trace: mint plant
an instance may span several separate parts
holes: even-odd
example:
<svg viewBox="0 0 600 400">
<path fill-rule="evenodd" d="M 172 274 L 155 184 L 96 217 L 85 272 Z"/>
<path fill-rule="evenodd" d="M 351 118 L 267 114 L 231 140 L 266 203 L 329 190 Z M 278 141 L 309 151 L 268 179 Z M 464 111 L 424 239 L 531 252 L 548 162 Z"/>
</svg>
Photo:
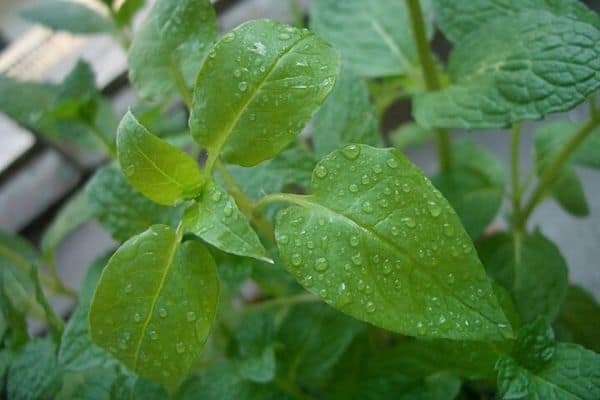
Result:
<svg viewBox="0 0 600 400">
<path fill-rule="evenodd" d="M 41 240 L 41 253 L 23 238 L 1 233 L 0 258 L 2 265 L 0 370 L 8 398 L 343 399 L 349 398 L 454 399 L 596 399 L 600 397 L 600 308 L 593 295 L 568 282 L 568 267 L 558 247 L 528 220 L 537 206 L 551 196 L 566 212 L 584 218 L 590 211 L 576 168 L 600 166 L 600 110 L 595 102 L 600 84 L 600 17 L 577 0 L 468 0 L 316 0 L 309 13 L 310 30 L 270 20 L 251 20 L 218 38 L 216 16 L 209 0 L 157 0 L 139 29 L 131 35 L 130 20 L 143 1 L 105 2 L 108 17 L 65 0 L 26 11 L 26 16 L 51 27 L 78 33 L 110 33 L 128 50 L 129 77 L 141 100 L 116 123 L 108 102 L 95 87 L 90 67 L 80 62 L 61 85 L 26 82 L 0 76 L 0 108 L 19 123 L 52 140 L 102 149 L 109 160 L 61 209 Z M 120 246 L 91 265 L 78 295 L 59 280 L 54 250 L 78 224 L 95 217 Z M 453 140 L 452 129 L 504 129 L 512 152 L 509 172 L 493 155 L 470 140 Z M 430 178 L 401 151 L 432 139 L 436 142 L 439 170 Z M 380 134 L 380 121 L 393 103 L 410 99 L 415 121 L 402 123 L 388 136 Z M 521 170 L 520 153 L 524 122 L 541 119 L 535 131 L 531 172 Z M 48 303 L 47 295 L 78 296 L 78 306 L 65 324 Z M 438 28 L 453 46 L 447 64 L 434 54 L 430 42 Z M 587 118 L 581 125 L 549 116 L 588 102 Z M 46 338 L 29 337 L 26 318 L 46 320 L 50 332 Z M 511 199 L 505 231 L 487 229 L 498 214 L 504 197 Z M 58 5 L 82 17 L 76 21 L 56 12 Z M 170 111 L 173 104 L 182 104 L 189 116 Z"/>
</svg>

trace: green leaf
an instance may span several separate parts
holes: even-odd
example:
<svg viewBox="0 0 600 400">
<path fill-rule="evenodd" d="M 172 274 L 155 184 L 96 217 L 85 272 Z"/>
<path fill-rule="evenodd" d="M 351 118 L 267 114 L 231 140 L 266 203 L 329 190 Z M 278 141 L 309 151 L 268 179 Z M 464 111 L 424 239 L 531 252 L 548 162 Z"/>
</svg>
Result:
<svg viewBox="0 0 600 400">
<path fill-rule="evenodd" d="M 43 234 L 41 242 L 42 252 L 45 260 L 49 262 L 53 259 L 55 250 L 65 237 L 66 237 L 74 230 L 84 222 L 92 218 L 91 210 L 88 205 L 87 197 L 84 190 L 80 190 L 67 200 L 65 204 L 60 209 L 50 225 Z"/>
<path fill-rule="evenodd" d="M 143 231 L 153 224 L 176 224 L 181 214 L 181 208 L 171 208 L 158 205 L 144 197 L 132 188 L 117 165 L 110 164 L 98 170 L 88 183 L 86 187 L 86 194 L 91 212 L 117 241 L 123 242 L 130 237 Z"/>
<path fill-rule="evenodd" d="M 282 322 L 277 335 L 277 342 L 283 344 L 278 353 L 278 366 L 291 380 L 306 384 L 310 384 L 327 373 L 340 358 L 362 327 L 358 322 L 332 309 L 324 304 L 313 303 L 297 304 L 292 308 Z"/>
<path fill-rule="evenodd" d="M 116 11 L 114 17 L 114 18 L 118 25 L 125 26 L 131 24 L 133 16 L 146 4 L 146 0 L 124 0 Z"/>
<path fill-rule="evenodd" d="M 272 262 L 267 256 L 266 251 L 245 215 L 239 209 L 234 199 L 213 180 L 208 180 L 204 187 L 202 197 L 189 206 L 186 210 L 183 217 L 183 225 L 186 230 L 193 233 L 219 249 L 232 254 L 251 257 L 261 260 Z"/>
<path fill-rule="evenodd" d="M 56 362 L 55 345 L 50 338 L 33 340 L 23 347 L 19 353 L 15 358 L 8 372 L 7 383 L 6 387 L 8 398 L 16 400 L 36 400 L 44 398 L 53 398 L 53 396 L 60 388 L 61 371 Z"/>
<path fill-rule="evenodd" d="M 281 391 L 274 385 L 269 384 L 265 385 L 257 384 L 242 377 L 239 373 L 235 363 L 225 361 L 213 365 L 201 377 L 194 377 L 183 384 L 177 395 L 177 400 L 193 400 L 197 399 L 208 400 L 221 400 L 225 399 L 248 400 L 288 400 L 293 399 L 285 393 Z"/>
<path fill-rule="evenodd" d="M 191 110 L 190 127 L 195 140 L 209 150 L 209 163 L 220 155 L 229 163 L 246 166 L 251 166 L 273 157 L 283 150 L 297 135 L 323 102 L 333 87 L 339 67 L 339 58 L 335 49 L 308 30 L 300 30 L 271 20 L 255 20 L 243 24 L 223 37 L 209 52 L 209 56 L 199 72 L 194 92 L 194 102 Z"/>
<path fill-rule="evenodd" d="M 377 149 L 362 145 L 351 145 L 324 158 L 313 172 L 312 195 L 303 197 L 286 197 L 298 205 L 286 209 L 278 215 L 276 237 L 284 264 L 302 285 L 338 309 L 354 317 L 380 327 L 404 334 L 457 339 L 500 339 L 511 335 L 511 330 L 500 308 L 470 239 L 453 210 L 420 170 L 395 149 Z"/>
<path fill-rule="evenodd" d="M 79 2 L 64 0 L 52 0 L 42 2 L 33 6 L 21 10 L 20 15 L 27 20 L 44 25 L 54 30 L 66 31 L 77 34 L 115 33 L 116 29 L 111 20 L 87 6 Z"/>
<path fill-rule="evenodd" d="M 478 238 L 498 213 L 503 197 L 506 178 L 503 166 L 491 153 L 469 140 L 464 140 L 452 143 L 453 162 L 450 169 L 442 172 L 431 179 L 434 184 L 446 198 L 459 216 L 467 232 L 474 239 Z"/>
<path fill-rule="evenodd" d="M 423 145 L 431 141 L 435 136 L 435 131 L 430 129 L 425 129 L 414 123 L 406 123 L 389 133 L 390 139 L 394 147 L 395 147 L 401 150 L 405 150 L 411 147 L 415 147 Z"/>
<path fill-rule="evenodd" d="M 570 286 L 555 324 L 555 330 L 558 338 L 563 341 L 574 342 L 582 345 L 596 352 L 600 352 L 600 320 L 598 317 L 600 314 L 600 306 L 596 301 L 593 296 L 578 286 Z"/>
<path fill-rule="evenodd" d="M 404 1 L 372 0 L 347 0 L 343 1 L 331 0 L 320 0 L 312 7 L 310 17 L 311 28 L 341 50 L 345 63 L 358 74 L 365 77 L 377 77 L 407 74 L 412 76 L 417 70 L 418 58 L 415 47 L 407 8 Z M 431 8 L 431 1 L 420 1 L 425 14 L 430 14 Z M 432 18 L 427 18 L 427 33 L 430 38 L 433 33 Z"/>
<path fill-rule="evenodd" d="M 154 5 L 145 21 L 137 32 L 129 49 L 128 58 L 130 79 L 135 88 L 143 98 L 159 98 L 175 94 L 177 90 L 187 93 L 192 86 L 206 52 L 217 36 L 216 16 L 210 0 L 183 0 L 174 2 L 170 0 L 159 0 Z"/>
<path fill-rule="evenodd" d="M 235 341 L 236 348 L 235 355 L 235 362 L 238 368 L 239 374 L 246 379 L 259 383 L 265 383 L 270 381 L 274 378 L 276 366 L 275 353 L 273 346 L 274 335 L 275 331 L 275 322 L 272 314 L 266 312 L 256 311 L 251 311 L 243 316 L 239 324 L 237 325 L 233 334 Z"/>
<path fill-rule="evenodd" d="M 25 82 L 0 74 L 0 110 L 20 124 L 31 129 L 37 129 L 43 125 L 43 121 L 44 113 L 39 111 L 45 111 L 51 108 L 53 102 L 59 91 L 59 86 L 47 83 Z"/>
<path fill-rule="evenodd" d="M 98 368 L 96 369 L 86 370 L 85 372 L 69 373 L 64 374 L 61 390 L 54 396 L 54 400 L 111 400 L 111 388 L 117 379 L 118 375 L 116 369 L 102 369 Z"/>
<path fill-rule="evenodd" d="M 540 10 L 536 10 L 494 20 L 469 35 L 456 46 L 449 60 L 449 72 L 452 83 L 444 89 L 419 96 L 416 100 L 414 114 L 417 122 L 425 128 L 434 127 L 463 128 L 467 129 L 504 127 L 519 121 L 539 119 L 551 113 L 569 110 L 583 101 L 600 87 L 600 29 L 586 23 Z"/>
<path fill-rule="evenodd" d="M 318 156 L 323 156 L 345 145 L 353 143 L 360 143 L 375 146 L 381 145 L 381 139 L 379 129 L 379 123 L 375 108 L 370 99 L 369 91 L 366 81 L 356 76 L 347 69 L 343 69 L 328 99 L 315 116 L 312 136 L 315 150 Z"/>
<path fill-rule="evenodd" d="M 478 253 L 490 276 L 510 291 L 523 322 L 531 322 L 540 315 L 548 322 L 552 322 L 556 316 L 565 297 L 568 285 L 567 276 L 567 265 L 558 248 L 538 231 L 531 234 L 525 235 L 518 241 L 509 234 L 501 233 L 483 239 L 478 245 Z"/>
<path fill-rule="evenodd" d="M 554 335 L 552 330 L 544 319 L 540 317 L 533 322 L 525 326 L 520 330 L 518 338 L 512 350 L 513 357 L 524 367 L 531 370 L 539 370 L 551 360 L 555 354 L 556 346 L 554 339 Z"/>
<path fill-rule="evenodd" d="M 155 225 L 124 243 L 111 258 L 101 277 L 93 298 L 89 316 L 91 338 L 99 345 L 141 376 L 163 385 L 171 391 L 175 389 L 187 373 L 202 349 L 215 316 L 219 287 L 216 266 L 208 251 L 198 242 L 191 240 L 180 244 L 178 235 L 169 226 Z"/>
<path fill-rule="evenodd" d="M 18 349 L 29 340 L 25 315 L 19 312 L 13 306 L 5 294 L 3 290 L 0 290 L 0 314 L 2 322 L 4 326 L 2 330 L 2 339 L 1 343 L 4 349 Z"/>
<path fill-rule="evenodd" d="M 95 261 L 89 268 L 82 285 L 79 296 L 79 303 L 65 327 L 62 337 L 58 353 L 58 361 L 61 367 L 66 371 L 83 371 L 100 367 L 104 368 L 116 365 L 117 361 L 109 354 L 92 342 L 89 332 L 88 321 L 88 315 L 94 291 L 103 269 L 108 261 L 109 256 L 104 256 Z"/>
<path fill-rule="evenodd" d="M 97 106 L 94 101 L 99 97 L 99 93 L 96 88 L 95 79 L 95 75 L 90 65 L 86 62 L 80 60 L 65 78 L 61 84 L 53 105 L 52 114 L 60 118 L 66 119 L 81 120 L 89 122 L 93 121 Z"/>
<path fill-rule="evenodd" d="M 586 8 L 580 0 L 563 0 L 559 1 L 551 0 L 433 0 L 436 16 L 436 20 L 444 33 L 453 43 L 459 43 L 471 33 L 499 18 L 504 16 L 511 17 L 521 12 L 528 11 L 546 10 L 558 15 L 585 22 L 600 28 L 600 18 L 592 11 Z"/>
<path fill-rule="evenodd" d="M 244 193 L 248 195 L 252 198 L 257 199 L 267 194 L 281 192 L 287 189 L 292 185 L 296 185 L 302 188 L 307 188 L 310 184 L 311 177 L 316 161 L 314 155 L 305 150 L 298 148 L 292 148 L 281 153 L 271 160 L 268 160 L 250 168 L 235 166 L 227 166 L 228 169 Z"/>
<path fill-rule="evenodd" d="M 535 400 L 539 399 L 550 400 L 590 400 L 597 399 L 600 395 L 600 355 L 577 345 L 557 343 L 553 359 L 539 370 L 535 371 L 527 369 L 512 358 L 505 356 L 500 359 L 496 367 L 498 371 L 498 391 L 501 399 L 522 399 Z"/>
<path fill-rule="evenodd" d="M 183 151 L 165 142 L 152 134 L 138 122 L 130 111 L 124 117 L 119 125 L 117 137 L 117 145 L 119 161 L 129 183 L 141 193 L 155 202 L 164 205 L 173 205 L 198 196 L 205 180 L 196 161 Z"/>
</svg>

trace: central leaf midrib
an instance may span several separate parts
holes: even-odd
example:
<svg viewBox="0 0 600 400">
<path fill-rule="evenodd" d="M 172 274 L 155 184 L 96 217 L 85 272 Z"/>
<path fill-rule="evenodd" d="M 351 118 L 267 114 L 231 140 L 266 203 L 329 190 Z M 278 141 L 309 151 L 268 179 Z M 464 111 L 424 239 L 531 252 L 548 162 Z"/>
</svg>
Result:
<svg viewBox="0 0 600 400">
<path fill-rule="evenodd" d="M 312 38 L 312 34 L 308 34 L 305 36 L 301 37 L 290 45 L 276 60 L 258 83 L 255 88 L 242 105 L 232 120 L 218 136 L 221 140 L 217 140 L 215 144 L 209 148 L 215 156 L 220 152 L 220 150 L 231 135 L 245 111 L 254 100 L 262 88 L 265 83 L 270 77 L 283 59 L 297 46 L 306 39 Z"/>
</svg>

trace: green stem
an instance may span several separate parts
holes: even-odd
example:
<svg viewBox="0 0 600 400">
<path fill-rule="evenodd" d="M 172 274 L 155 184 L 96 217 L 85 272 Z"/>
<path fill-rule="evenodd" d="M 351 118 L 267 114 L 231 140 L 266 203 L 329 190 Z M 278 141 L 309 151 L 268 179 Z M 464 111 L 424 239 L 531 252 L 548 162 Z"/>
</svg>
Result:
<svg viewBox="0 0 600 400">
<path fill-rule="evenodd" d="M 521 203 L 521 189 L 519 175 L 520 177 L 520 156 L 521 130 L 521 124 L 514 124 L 512 129 L 511 136 L 511 175 L 512 197 L 513 217 L 513 221 L 520 221 Z M 514 223 L 513 227 L 517 227 Z"/>
<path fill-rule="evenodd" d="M 39 275 L 37 266 L 32 265 L 30 271 L 30 277 L 34 283 L 35 287 L 35 293 L 36 299 L 40 304 L 44 310 L 48 322 L 53 329 L 55 333 L 55 338 L 59 344 L 64 328 L 64 323 L 62 320 L 55 312 L 48 302 L 46 297 L 42 289 L 39 279 Z"/>
<path fill-rule="evenodd" d="M 110 141 L 108 138 L 95 124 L 92 123 L 89 125 L 92 132 L 96 137 L 103 145 L 108 154 L 111 158 L 116 159 L 117 155 L 116 145 L 114 141 Z"/>
<path fill-rule="evenodd" d="M 440 89 L 441 85 L 439 76 L 435 61 L 428 42 L 423 15 L 419 0 L 406 0 L 410 16 L 412 30 L 424 78 L 427 91 L 436 91 Z M 435 129 L 438 155 L 441 170 L 446 171 L 450 169 L 452 164 L 452 156 L 449 135 L 446 129 Z"/>
<path fill-rule="evenodd" d="M 276 307 L 284 306 L 288 306 L 300 303 L 307 302 L 315 302 L 320 301 L 319 297 L 311 293 L 301 293 L 303 294 L 288 297 L 276 298 L 275 299 L 249 305 L 244 308 L 244 312 L 247 312 L 257 310 L 261 310 Z"/>
<path fill-rule="evenodd" d="M 310 206 L 310 201 L 308 200 L 312 197 L 309 195 L 301 195 L 285 193 L 277 193 L 273 194 L 270 194 L 263 197 L 255 204 L 255 209 L 261 209 L 270 204 L 278 202 L 284 202 L 291 203 L 302 206 Z"/>
<path fill-rule="evenodd" d="M 226 185 L 228 191 L 235 200 L 241 212 L 248 217 L 265 237 L 269 238 L 269 240 L 274 241 L 273 227 L 260 210 L 257 210 L 253 202 L 239 187 L 229 172 L 225 167 L 220 160 L 216 159 L 214 164 Z"/>
<path fill-rule="evenodd" d="M 517 228 L 523 229 L 528 219 L 535 208 L 543 199 L 559 175 L 564 165 L 569 159 L 572 154 L 577 148 L 593 131 L 600 123 L 600 117 L 593 113 L 590 117 L 571 138 L 564 146 L 544 171 L 529 200 L 523 208 L 520 218 L 517 222 Z"/>
<path fill-rule="evenodd" d="M 169 70 L 174 82 L 177 89 L 182 97 L 187 108 L 191 109 L 193 101 L 193 97 L 192 93 L 189 89 L 185 80 L 180 70 L 171 58 L 169 66 Z"/>
</svg>

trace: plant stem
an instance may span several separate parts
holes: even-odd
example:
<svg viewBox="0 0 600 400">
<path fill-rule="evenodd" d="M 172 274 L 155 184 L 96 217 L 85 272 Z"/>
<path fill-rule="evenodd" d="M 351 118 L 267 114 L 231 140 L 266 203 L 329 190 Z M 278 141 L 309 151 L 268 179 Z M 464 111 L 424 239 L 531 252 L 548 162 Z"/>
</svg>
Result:
<svg viewBox="0 0 600 400">
<path fill-rule="evenodd" d="M 60 343 L 60 339 L 62 335 L 64 328 L 64 323 L 62 320 L 55 312 L 48 302 L 46 297 L 41 287 L 39 279 L 39 275 L 37 266 L 32 265 L 30 271 L 30 277 L 34 283 L 35 287 L 35 295 L 36 299 L 43 309 L 46 315 L 48 322 L 55 332 L 55 336 L 57 343 Z"/>
<path fill-rule="evenodd" d="M 319 297 L 311 293 L 303 293 L 298 295 L 287 297 L 277 298 L 270 300 L 246 306 L 244 310 L 246 312 L 256 310 L 269 308 L 283 306 L 287 306 L 305 302 L 315 302 L 320 301 Z"/>
<path fill-rule="evenodd" d="M 512 128 L 511 137 L 511 175 L 512 197 L 513 217 L 513 221 L 520 221 L 521 203 L 521 189 L 519 176 L 520 174 L 520 156 L 521 130 L 521 124 L 514 124 Z M 513 227 L 517 228 L 517 227 L 513 222 Z"/>
<path fill-rule="evenodd" d="M 216 159 L 214 164 L 226 185 L 228 191 L 235 200 L 242 213 L 252 220 L 261 233 L 272 241 L 274 241 L 273 227 L 269 221 L 266 218 L 263 213 L 257 210 L 253 202 L 239 187 L 229 172 L 225 167 L 220 160 Z"/>
<path fill-rule="evenodd" d="M 175 84 L 175 85 L 188 109 L 191 109 L 193 100 L 193 96 L 187 85 L 186 81 L 177 65 L 176 65 L 171 58 L 169 66 L 169 70 Z"/>
<path fill-rule="evenodd" d="M 529 200 L 525 205 L 518 221 L 516 221 L 518 229 L 523 229 L 529 217 L 537 205 L 541 202 L 553 183 L 560 173 L 563 166 L 569 159 L 572 154 L 577 148 L 592 132 L 600 123 L 600 116 L 592 112 L 590 117 L 570 139 L 544 171 Z"/>
<path fill-rule="evenodd" d="M 264 207 L 269 204 L 277 202 L 284 202 L 291 203 L 303 206 L 309 205 L 310 202 L 308 200 L 312 196 L 308 195 L 302 195 L 286 193 L 276 193 L 274 194 L 270 194 L 263 197 L 255 204 L 255 209 L 260 209 Z"/>
<path fill-rule="evenodd" d="M 112 143 L 99 128 L 95 124 L 91 123 L 89 125 L 92 132 L 97 139 L 102 143 L 106 150 L 108 154 L 111 158 L 116 159 L 117 155 L 116 145 L 113 140 Z"/>
<path fill-rule="evenodd" d="M 406 0 L 410 16 L 412 30 L 424 78 L 427 91 L 435 91 L 441 88 L 440 81 L 434 58 L 428 43 L 423 15 L 419 0 Z M 446 171 L 450 169 L 452 164 L 452 158 L 449 135 L 447 130 L 438 128 L 434 130 L 436 134 L 436 139 L 439 163 L 441 171 Z"/>
</svg>

